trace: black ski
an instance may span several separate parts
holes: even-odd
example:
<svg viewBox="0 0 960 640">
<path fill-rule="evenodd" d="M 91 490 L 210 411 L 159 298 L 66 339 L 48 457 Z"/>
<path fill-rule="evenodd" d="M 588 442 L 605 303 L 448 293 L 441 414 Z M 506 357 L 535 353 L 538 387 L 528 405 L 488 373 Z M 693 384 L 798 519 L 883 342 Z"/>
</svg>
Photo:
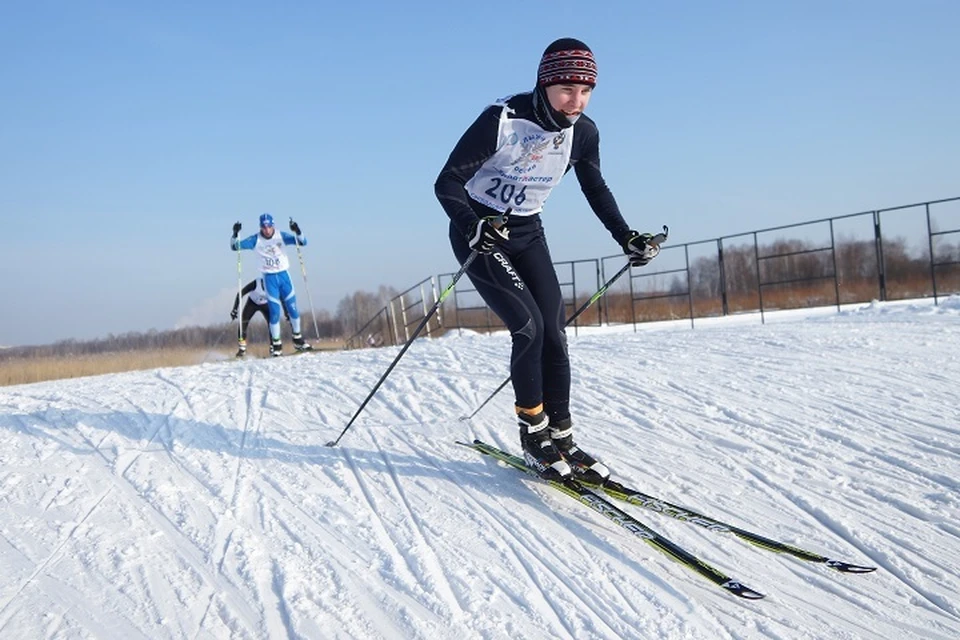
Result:
<svg viewBox="0 0 960 640">
<path fill-rule="evenodd" d="M 819 554 L 762 536 L 644 493 L 615 481 L 609 480 L 597 489 L 601 489 L 609 496 L 681 521 L 690 523 L 718 533 L 730 533 L 756 546 L 774 552 L 786 554 L 805 561 L 823 564 L 832 569 L 846 573 L 867 573 L 875 571 L 876 567 L 863 566 L 828 558 Z"/>
<path fill-rule="evenodd" d="M 753 600 L 762 599 L 764 595 L 731 578 L 650 528 L 574 478 L 564 481 L 544 480 L 519 457 L 503 451 L 476 439 L 473 443 L 456 442 L 459 444 L 495 458 L 521 471 L 530 474 L 594 510 L 691 570 L 736 596 Z"/>
</svg>

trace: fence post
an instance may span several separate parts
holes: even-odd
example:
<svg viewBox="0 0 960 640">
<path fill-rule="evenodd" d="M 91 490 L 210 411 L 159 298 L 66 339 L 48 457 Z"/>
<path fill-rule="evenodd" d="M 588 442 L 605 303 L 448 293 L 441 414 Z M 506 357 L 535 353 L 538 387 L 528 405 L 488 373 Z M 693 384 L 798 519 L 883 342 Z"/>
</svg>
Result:
<svg viewBox="0 0 960 640">
<path fill-rule="evenodd" d="M 930 206 L 928 202 L 925 205 L 928 236 L 930 267 L 931 278 L 933 289 L 935 305 L 938 305 L 938 293 L 935 264 L 932 226 L 930 216 Z"/>
<path fill-rule="evenodd" d="M 403 338 L 401 341 L 405 343 L 409 338 L 409 332 L 406 305 L 403 294 L 398 297 L 400 310 L 400 314 L 401 320 L 403 327 Z"/>
<path fill-rule="evenodd" d="M 687 290 L 691 325 L 691 329 L 695 328 L 694 323 L 694 314 L 693 297 L 689 257 L 689 244 L 684 244 L 685 260 L 685 267 L 687 278 L 687 283 L 688 287 Z"/>
<path fill-rule="evenodd" d="M 595 276 L 598 288 L 604 281 L 602 278 L 601 265 L 600 259 L 594 259 L 595 271 Z M 602 327 L 603 324 L 602 307 L 598 306 L 597 310 L 598 316 L 598 325 Z"/>
<path fill-rule="evenodd" d="M 758 294 L 761 317 L 761 323 L 765 325 L 765 321 L 762 283 L 760 267 L 760 261 L 757 231 L 753 233 L 755 249 L 755 259 Z"/>
<path fill-rule="evenodd" d="M 576 272 L 575 263 L 576 262 L 570 261 L 571 281 L 573 301 L 573 306 L 575 310 L 578 304 L 577 299 Z M 574 326 L 574 335 L 577 336 L 578 334 L 578 327 L 579 321 L 575 321 Z"/>
<path fill-rule="evenodd" d="M 878 280 L 880 297 L 880 301 L 886 301 L 887 297 L 886 292 L 885 269 L 885 264 L 883 252 L 882 234 L 880 218 L 880 213 L 874 210 L 874 223 L 875 241 L 878 269 Z"/>
<path fill-rule="evenodd" d="M 834 228 L 834 223 L 833 219 L 830 219 L 829 224 L 831 240 L 831 253 L 833 264 L 835 290 L 835 294 L 838 311 L 839 314 L 841 308 L 839 288 L 839 275 L 837 263 L 836 248 Z"/>
<path fill-rule="evenodd" d="M 725 268 L 723 248 L 723 238 L 717 238 L 718 256 L 720 290 L 722 305 L 722 314 L 725 318 L 729 314 L 728 297 L 726 283 Z"/>
<path fill-rule="evenodd" d="M 394 299 L 390 299 L 389 304 L 390 315 L 392 319 L 394 331 L 393 332 L 394 345 L 403 343 L 404 341 L 400 337 L 400 327 L 396 317 L 396 312 L 394 306 Z"/>
</svg>

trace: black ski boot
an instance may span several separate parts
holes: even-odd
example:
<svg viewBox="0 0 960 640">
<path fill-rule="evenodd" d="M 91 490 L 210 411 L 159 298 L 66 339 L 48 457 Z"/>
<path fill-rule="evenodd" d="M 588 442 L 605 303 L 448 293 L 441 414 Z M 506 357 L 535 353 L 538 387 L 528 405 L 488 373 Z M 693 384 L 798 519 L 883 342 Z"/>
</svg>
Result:
<svg viewBox="0 0 960 640">
<path fill-rule="evenodd" d="M 282 343 L 279 339 L 271 342 L 270 349 L 270 355 L 273 357 L 278 357 L 282 355 Z"/>
<path fill-rule="evenodd" d="M 518 408 L 517 416 L 520 429 L 520 438 L 526 464 L 533 469 L 543 478 L 547 480 L 564 480 L 571 477 L 572 470 L 552 441 L 548 427 L 549 421 L 546 415 L 540 407 L 537 413 L 532 415 Z"/>
<path fill-rule="evenodd" d="M 311 345 L 305 341 L 301 334 L 293 334 L 292 338 L 295 350 L 301 352 L 312 351 L 313 349 L 312 345 Z"/>
<path fill-rule="evenodd" d="M 246 340 L 238 340 L 238 350 L 234 357 L 238 358 L 244 358 L 246 354 Z"/>
<path fill-rule="evenodd" d="M 599 486 L 606 482 L 610 475 L 609 469 L 603 464 L 577 446 L 573 441 L 572 419 L 568 418 L 561 419 L 550 427 L 550 431 L 552 442 L 571 467 L 575 477 L 585 484 L 595 485 Z"/>
</svg>

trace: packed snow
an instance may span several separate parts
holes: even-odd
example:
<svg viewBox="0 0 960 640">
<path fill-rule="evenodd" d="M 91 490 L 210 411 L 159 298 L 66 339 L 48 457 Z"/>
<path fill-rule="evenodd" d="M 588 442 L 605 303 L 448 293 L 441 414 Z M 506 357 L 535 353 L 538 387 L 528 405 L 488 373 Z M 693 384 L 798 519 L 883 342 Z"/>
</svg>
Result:
<svg viewBox="0 0 960 640">
<path fill-rule="evenodd" d="M 605 461 L 624 484 L 755 532 L 833 558 L 879 567 L 873 574 L 847 575 L 629 505 L 620 505 L 648 526 L 768 597 L 758 601 L 739 600 L 550 486 L 456 444 L 474 437 L 519 452 L 509 388 L 465 421 L 508 374 L 509 336 L 457 334 L 415 342 L 336 448 L 323 446 L 344 428 L 400 347 L 314 354 L 268 360 L 235 361 L 7 387 L 0 396 L 0 638 L 705 638 L 959 638 L 960 629 L 960 298 L 902 304 L 876 303 L 826 312 L 743 317 L 681 325 L 570 332 L 576 436 L 581 445 Z"/>
</svg>

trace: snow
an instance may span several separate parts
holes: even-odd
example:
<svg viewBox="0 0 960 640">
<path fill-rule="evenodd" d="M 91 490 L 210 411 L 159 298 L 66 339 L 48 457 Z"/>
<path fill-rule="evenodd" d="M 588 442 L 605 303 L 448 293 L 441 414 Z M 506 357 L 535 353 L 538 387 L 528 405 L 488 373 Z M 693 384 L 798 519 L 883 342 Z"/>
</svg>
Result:
<svg viewBox="0 0 960 640">
<path fill-rule="evenodd" d="M 609 464 L 620 480 L 648 493 L 769 537 L 837 559 L 879 567 L 869 575 L 846 575 L 626 504 L 623 509 L 713 565 L 768 596 L 754 603 L 733 597 L 565 495 L 454 443 L 476 437 L 515 452 L 519 449 L 508 389 L 469 421 L 463 421 L 507 375 L 508 336 L 470 334 L 416 342 L 335 449 L 322 445 L 339 433 L 398 352 L 399 347 L 242 362 L 233 361 L 0 388 L 0 638 L 875 638 L 960 638 L 960 297 L 940 302 L 875 303 L 821 313 L 795 312 L 699 323 L 694 330 L 668 326 L 570 332 L 574 409 L 578 441 Z"/>
</svg>

